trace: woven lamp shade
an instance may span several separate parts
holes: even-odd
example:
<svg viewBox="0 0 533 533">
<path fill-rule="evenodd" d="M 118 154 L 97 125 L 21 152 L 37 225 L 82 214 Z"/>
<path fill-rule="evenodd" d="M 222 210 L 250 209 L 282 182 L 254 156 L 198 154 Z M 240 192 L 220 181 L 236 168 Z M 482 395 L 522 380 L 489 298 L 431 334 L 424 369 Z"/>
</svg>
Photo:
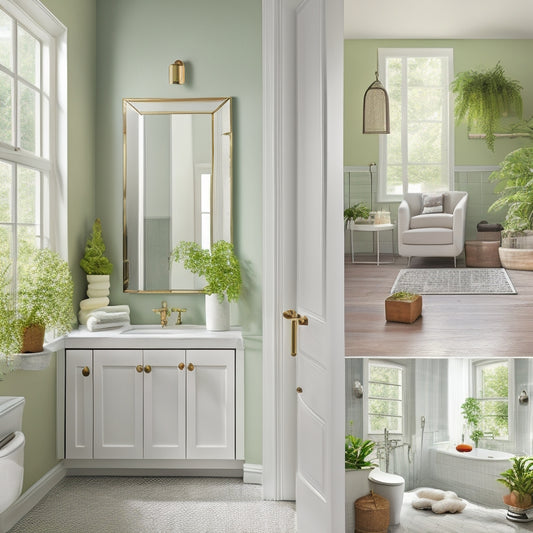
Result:
<svg viewBox="0 0 533 533">
<path fill-rule="evenodd" d="M 376 72 L 376 80 L 369 86 L 364 95 L 363 114 L 363 134 L 390 134 L 390 123 L 389 102 L 388 95 L 384 87 L 377 77 Z"/>
</svg>

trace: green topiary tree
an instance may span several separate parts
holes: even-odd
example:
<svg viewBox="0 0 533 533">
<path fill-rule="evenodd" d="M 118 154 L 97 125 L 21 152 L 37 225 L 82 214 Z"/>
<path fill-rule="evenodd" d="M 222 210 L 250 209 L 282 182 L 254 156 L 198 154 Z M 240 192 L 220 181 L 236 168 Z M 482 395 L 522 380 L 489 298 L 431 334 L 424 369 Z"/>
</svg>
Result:
<svg viewBox="0 0 533 533">
<path fill-rule="evenodd" d="M 84 256 L 80 261 L 80 265 L 86 274 L 91 275 L 108 275 L 112 273 L 113 266 L 109 259 L 104 254 L 106 248 L 102 236 L 102 228 L 100 219 L 98 217 L 94 223 L 92 228 L 92 232 L 86 244 Z"/>
</svg>

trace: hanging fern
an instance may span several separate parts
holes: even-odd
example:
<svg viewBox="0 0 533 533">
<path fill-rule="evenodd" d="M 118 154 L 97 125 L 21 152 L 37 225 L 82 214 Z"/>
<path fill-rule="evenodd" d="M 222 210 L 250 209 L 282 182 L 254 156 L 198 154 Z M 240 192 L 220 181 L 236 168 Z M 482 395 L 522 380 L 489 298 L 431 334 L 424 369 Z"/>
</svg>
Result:
<svg viewBox="0 0 533 533">
<path fill-rule="evenodd" d="M 518 81 L 509 79 L 505 76 L 503 66 L 498 62 L 494 68 L 485 72 L 478 72 L 471 70 L 459 73 L 451 85 L 451 89 L 456 96 L 455 109 L 455 116 L 457 123 L 466 122 L 469 129 L 476 124 L 486 136 L 485 141 L 490 150 L 494 151 L 495 132 L 501 117 L 508 114 L 515 114 L 522 118 L 522 100 L 521 93 L 522 87 Z"/>
</svg>

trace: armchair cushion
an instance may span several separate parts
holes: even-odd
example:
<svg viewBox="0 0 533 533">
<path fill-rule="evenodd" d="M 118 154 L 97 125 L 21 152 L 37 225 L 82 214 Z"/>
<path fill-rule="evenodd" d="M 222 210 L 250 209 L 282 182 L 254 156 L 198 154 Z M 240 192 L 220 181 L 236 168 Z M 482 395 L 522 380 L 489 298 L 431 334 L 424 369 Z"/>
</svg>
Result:
<svg viewBox="0 0 533 533">
<path fill-rule="evenodd" d="M 423 207 L 422 214 L 443 213 L 443 194 L 423 194 L 422 197 Z"/>
<path fill-rule="evenodd" d="M 433 228 L 426 228 L 414 229 L 404 232 L 401 237 L 402 241 L 402 244 L 409 245 L 444 245 L 453 244 L 453 239 L 454 235 L 452 229 L 431 227 Z"/>
<path fill-rule="evenodd" d="M 411 218 L 410 223 L 410 229 L 429 228 L 436 227 L 452 229 L 453 227 L 453 215 L 446 213 L 436 213 L 434 214 L 427 214 L 417 215 Z"/>
</svg>

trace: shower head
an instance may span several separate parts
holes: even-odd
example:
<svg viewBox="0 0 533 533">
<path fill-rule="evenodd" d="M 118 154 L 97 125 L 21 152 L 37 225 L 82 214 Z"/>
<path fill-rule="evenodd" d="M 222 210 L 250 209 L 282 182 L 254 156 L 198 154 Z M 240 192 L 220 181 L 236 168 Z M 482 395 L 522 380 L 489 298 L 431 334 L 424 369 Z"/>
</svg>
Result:
<svg viewBox="0 0 533 533">
<path fill-rule="evenodd" d="M 425 421 L 425 416 L 421 416 L 420 423 L 421 421 L 421 429 L 424 429 L 425 428 L 425 424 L 426 420 Z"/>
</svg>

